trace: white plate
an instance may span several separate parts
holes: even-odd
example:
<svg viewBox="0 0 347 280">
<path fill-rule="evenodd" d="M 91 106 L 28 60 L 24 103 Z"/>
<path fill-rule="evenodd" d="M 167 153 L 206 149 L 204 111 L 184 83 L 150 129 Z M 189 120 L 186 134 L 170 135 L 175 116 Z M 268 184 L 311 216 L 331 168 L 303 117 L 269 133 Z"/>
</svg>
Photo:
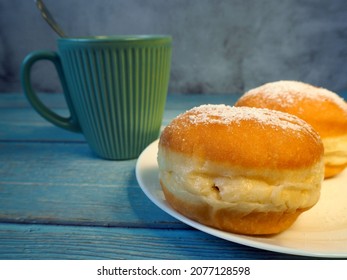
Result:
<svg viewBox="0 0 347 280">
<path fill-rule="evenodd" d="M 282 253 L 314 257 L 333 258 L 347 258 L 347 170 L 334 178 L 325 180 L 322 187 L 321 197 L 318 203 L 308 211 L 302 214 L 291 228 L 280 234 L 267 237 L 255 237 L 230 233 L 215 229 L 204 225 L 187 218 L 174 210 L 165 200 L 158 179 L 157 153 L 158 145 L 158 140 L 151 144 L 143 151 L 138 160 L 136 166 L 136 176 L 139 184 L 143 191 L 154 204 L 172 216 L 186 224 L 207 233 L 226 240 L 261 249 Z"/>
</svg>

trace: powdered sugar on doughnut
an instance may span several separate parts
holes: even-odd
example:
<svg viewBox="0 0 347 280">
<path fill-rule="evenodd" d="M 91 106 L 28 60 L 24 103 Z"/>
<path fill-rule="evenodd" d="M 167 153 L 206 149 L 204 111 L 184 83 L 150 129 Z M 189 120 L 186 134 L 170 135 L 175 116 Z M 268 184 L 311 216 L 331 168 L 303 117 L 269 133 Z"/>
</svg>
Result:
<svg viewBox="0 0 347 280">
<path fill-rule="evenodd" d="M 186 121 L 187 121 L 191 124 L 222 124 L 227 125 L 230 123 L 237 123 L 241 124 L 242 121 L 252 120 L 262 125 L 267 126 L 269 125 L 275 127 L 297 131 L 307 130 L 314 134 L 312 127 L 304 121 L 293 115 L 278 111 L 260 108 L 244 107 L 233 107 L 222 104 L 216 105 L 207 104 L 196 107 L 186 112 L 184 115 L 187 115 Z"/>
<path fill-rule="evenodd" d="M 316 103 L 328 101 L 334 103 L 347 113 L 347 105 L 341 97 L 335 93 L 324 88 L 312 86 L 312 85 L 297 81 L 278 81 L 276 82 L 268 83 L 261 86 L 253 89 L 247 92 L 244 96 L 258 95 L 261 92 L 263 98 L 276 101 L 284 107 L 292 107 L 295 103 L 304 99 L 309 99 Z"/>
</svg>

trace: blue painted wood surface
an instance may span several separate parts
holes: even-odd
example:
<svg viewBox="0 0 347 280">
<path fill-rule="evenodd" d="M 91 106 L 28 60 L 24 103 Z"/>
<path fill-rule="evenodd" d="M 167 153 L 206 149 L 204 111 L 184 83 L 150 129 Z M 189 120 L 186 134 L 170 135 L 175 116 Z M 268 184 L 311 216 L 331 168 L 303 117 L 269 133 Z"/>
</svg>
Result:
<svg viewBox="0 0 347 280">
<path fill-rule="evenodd" d="M 22 94 L 0 94 L 0 259 L 301 259 L 301 257 L 275 253 L 256 249 L 222 240 L 191 228 L 168 215 L 153 204 L 143 193 L 137 183 L 135 175 L 136 160 L 120 161 L 108 161 L 97 158 L 90 151 L 82 135 L 65 131 L 52 125 L 41 118 L 30 106 Z M 163 124 L 166 125 L 174 116 L 198 104 L 217 103 L 233 104 L 237 97 L 228 95 L 187 95 L 171 94 L 168 98 Z M 41 94 L 47 104 L 61 114 L 67 114 L 64 100 L 60 94 L 49 95 Z"/>
</svg>

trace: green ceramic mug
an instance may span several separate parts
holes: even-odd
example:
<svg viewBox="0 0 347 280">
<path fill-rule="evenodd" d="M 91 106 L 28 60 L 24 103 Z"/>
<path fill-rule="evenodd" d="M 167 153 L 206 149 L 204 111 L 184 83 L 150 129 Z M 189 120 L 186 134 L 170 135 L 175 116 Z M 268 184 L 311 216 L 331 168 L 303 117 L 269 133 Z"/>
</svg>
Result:
<svg viewBox="0 0 347 280">
<path fill-rule="evenodd" d="M 43 117 L 57 126 L 71 131 L 83 133 L 91 149 L 102 158 L 117 160 L 136 158 L 144 148 L 158 137 L 161 125 L 167 94 L 170 73 L 172 37 L 163 35 L 130 35 L 128 36 L 105 36 L 58 39 L 58 52 L 48 51 L 38 51 L 30 53 L 23 61 L 21 71 L 21 80 L 24 91 L 33 108 Z M 57 114 L 43 104 L 34 90 L 30 81 L 32 64 L 40 60 L 48 60 L 52 62 L 57 70 L 70 114 L 67 118 Z"/>
</svg>

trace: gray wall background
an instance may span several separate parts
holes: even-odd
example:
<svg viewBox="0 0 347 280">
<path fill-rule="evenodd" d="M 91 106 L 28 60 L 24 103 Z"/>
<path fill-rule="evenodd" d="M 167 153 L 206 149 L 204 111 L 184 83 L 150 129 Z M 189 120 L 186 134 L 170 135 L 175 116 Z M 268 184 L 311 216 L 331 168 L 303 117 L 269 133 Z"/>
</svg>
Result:
<svg viewBox="0 0 347 280">
<path fill-rule="evenodd" d="M 171 76 L 169 91 L 175 93 L 240 93 L 266 82 L 284 79 L 300 80 L 337 91 L 347 90 L 347 0 L 280 0 L 107 0 L 44 0 L 47 6 L 66 32 L 72 36 L 128 34 L 147 34 L 162 33 L 172 35 L 174 40 Z M 28 52 L 40 49 L 56 49 L 56 36 L 42 19 L 33 0 L 0 0 L 0 92 L 16 92 L 21 91 L 19 76 L 20 63 Z M 60 92 L 61 88 L 52 64 L 41 62 L 34 69 L 34 85 L 38 91 L 51 92 Z"/>
</svg>

